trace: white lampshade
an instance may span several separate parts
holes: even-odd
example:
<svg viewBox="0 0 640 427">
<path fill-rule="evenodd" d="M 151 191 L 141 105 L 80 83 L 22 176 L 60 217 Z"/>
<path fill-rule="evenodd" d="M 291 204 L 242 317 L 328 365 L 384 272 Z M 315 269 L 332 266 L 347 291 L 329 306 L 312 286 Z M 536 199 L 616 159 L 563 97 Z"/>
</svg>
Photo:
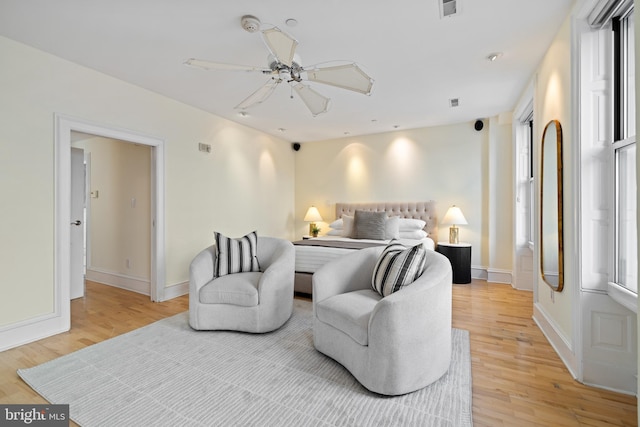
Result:
<svg viewBox="0 0 640 427">
<path fill-rule="evenodd" d="M 323 220 L 318 210 L 315 206 L 311 206 L 306 213 L 304 220 L 306 222 L 310 222 L 323 221 Z"/>
<path fill-rule="evenodd" d="M 444 217 L 442 221 L 443 224 L 455 224 L 464 225 L 468 224 L 468 223 L 463 214 L 460 208 L 454 205 L 449 208 Z"/>
</svg>

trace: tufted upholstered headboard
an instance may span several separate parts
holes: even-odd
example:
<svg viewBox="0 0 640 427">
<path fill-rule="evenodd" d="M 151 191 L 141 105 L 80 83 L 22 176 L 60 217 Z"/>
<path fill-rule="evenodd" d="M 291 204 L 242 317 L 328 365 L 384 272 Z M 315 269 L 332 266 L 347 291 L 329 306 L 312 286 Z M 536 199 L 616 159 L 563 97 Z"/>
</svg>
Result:
<svg viewBox="0 0 640 427">
<path fill-rule="evenodd" d="M 356 210 L 362 210 L 379 212 L 383 211 L 387 212 L 388 216 L 399 216 L 403 218 L 410 218 L 421 219 L 426 222 L 424 229 L 428 234 L 431 239 L 437 242 L 438 238 L 438 222 L 436 208 L 436 201 L 432 201 L 416 202 L 380 202 L 358 203 L 336 203 L 336 219 L 341 218 L 343 214 L 353 216 Z"/>
</svg>

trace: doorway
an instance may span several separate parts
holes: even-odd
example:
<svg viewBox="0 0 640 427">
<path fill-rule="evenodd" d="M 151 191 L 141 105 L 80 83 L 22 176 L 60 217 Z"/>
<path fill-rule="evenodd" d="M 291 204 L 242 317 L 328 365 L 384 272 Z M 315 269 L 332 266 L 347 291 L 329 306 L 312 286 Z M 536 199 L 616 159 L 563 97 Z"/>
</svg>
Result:
<svg viewBox="0 0 640 427">
<path fill-rule="evenodd" d="M 56 312 L 70 323 L 70 291 L 71 273 L 70 269 L 71 255 L 71 246 L 70 229 L 72 221 L 71 214 L 71 135 L 73 131 L 104 137 L 151 147 L 151 215 L 150 288 L 150 296 L 153 301 L 163 301 L 165 281 L 164 256 L 165 251 L 164 242 L 164 186 L 164 141 L 158 138 L 123 129 L 98 124 L 75 118 L 56 114 L 55 119 L 55 271 L 55 298 Z"/>
<path fill-rule="evenodd" d="M 71 300 L 84 295 L 84 279 L 150 296 L 151 222 L 150 202 L 151 174 L 151 146 L 72 131 L 71 165 L 72 169 L 71 196 L 72 200 L 71 237 Z M 80 169 L 79 173 L 73 170 Z"/>
</svg>

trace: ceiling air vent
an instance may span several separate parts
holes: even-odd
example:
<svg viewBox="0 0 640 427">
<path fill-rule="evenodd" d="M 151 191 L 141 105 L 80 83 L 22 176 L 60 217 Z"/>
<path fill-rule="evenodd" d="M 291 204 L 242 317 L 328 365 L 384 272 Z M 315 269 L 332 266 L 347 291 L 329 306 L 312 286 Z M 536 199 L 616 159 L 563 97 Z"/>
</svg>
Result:
<svg viewBox="0 0 640 427">
<path fill-rule="evenodd" d="M 441 18 L 450 17 L 458 15 L 459 11 L 459 6 L 458 4 L 459 0 L 438 0 L 440 4 L 440 8 Z"/>
<path fill-rule="evenodd" d="M 450 107 L 458 107 L 459 105 L 459 99 L 457 98 L 453 98 L 449 100 Z"/>
</svg>

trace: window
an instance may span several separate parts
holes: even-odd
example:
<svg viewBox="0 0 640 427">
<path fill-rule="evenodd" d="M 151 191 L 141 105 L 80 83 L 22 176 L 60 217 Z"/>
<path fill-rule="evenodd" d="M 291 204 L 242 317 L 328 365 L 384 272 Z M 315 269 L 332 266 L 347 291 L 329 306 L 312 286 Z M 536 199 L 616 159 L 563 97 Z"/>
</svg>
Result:
<svg viewBox="0 0 640 427">
<path fill-rule="evenodd" d="M 615 284 L 637 294 L 637 222 L 636 211 L 637 207 L 636 170 L 635 82 L 635 71 L 634 16 L 633 7 L 619 16 L 613 19 L 614 45 L 614 138 L 612 146 L 612 154 L 615 186 L 614 191 L 614 261 L 613 280 Z"/>
</svg>

